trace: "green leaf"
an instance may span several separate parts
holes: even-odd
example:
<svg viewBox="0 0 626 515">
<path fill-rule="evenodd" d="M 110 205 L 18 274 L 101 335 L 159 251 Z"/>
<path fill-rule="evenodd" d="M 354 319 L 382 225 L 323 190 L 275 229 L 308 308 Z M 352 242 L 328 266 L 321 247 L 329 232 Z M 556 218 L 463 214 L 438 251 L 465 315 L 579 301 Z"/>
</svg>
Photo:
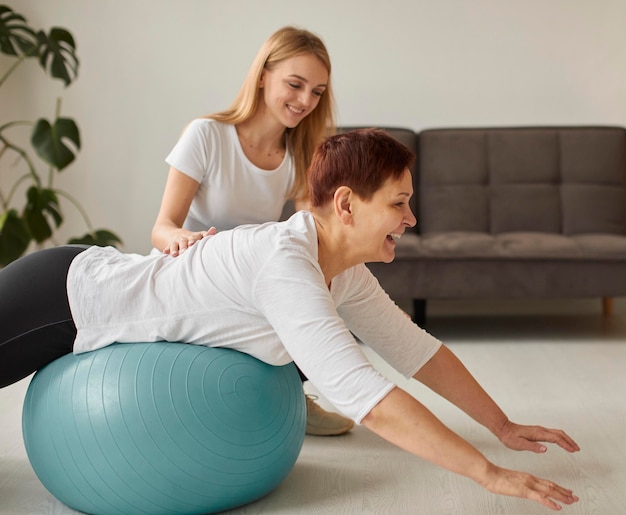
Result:
<svg viewBox="0 0 626 515">
<path fill-rule="evenodd" d="M 61 79 L 67 87 L 77 77 L 78 73 L 79 61 L 76 55 L 76 46 L 73 37 L 70 32 L 65 29 L 57 27 L 53 27 L 47 36 L 42 30 L 37 35 L 40 45 L 39 62 L 43 69 L 50 73 L 53 78 Z"/>
<path fill-rule="evenodd" d="M 25 223 L 14 208 L 5 212 L 0 215 L 0 266 L 5 266 L 23 255 L 32 239 Z"/>
<path fill-rule="evenodd" d="M 79 238 L 73 238 L 68 241 L 68 244 L 80 244 L 104 246 L 108 246 L 110 245 L 115 246 L 122 243 L 122 241 L 117 235 L 106 229 L 98 229 L 91 233 L 88 233 Z"/>
<path fill-rule="evenodd" d="M 72 119 L 66 118 L 57 118 L 52 126 L 46 119 L 39 119 L 35 125 L 31 137 L 31 142 L 37 153 L 43 160 L 60 171 L 69 165 L 75 158 L 76 152 L 66 144 L 64 140 L 68 140 L 73 144 L 77 152 L 80 148 L 80 135 L 78 127 Z"/>
<path fill-rule="evenodd" d="M 39 41 L 34 30 L 26 24 L 26 19 L 21 15 L 14 12 L 8 7 L 4 5 L 0 5 L 0 51 L 5 54 L 13 56 L 23 55 L 27 57 L 38 56 Z"/>
<path fill-rule="evenodd" d="M 50 222 L 52 221 L 57 229 L 63 221 L 58 199 L 54 191 L 48 189 L 31 186 L 27 193 L 27 203 L 24 209 L 24 213 L 23 218 L 32 236 L 39 244 L 52 237 L 53 229 Z"/>
</svg>

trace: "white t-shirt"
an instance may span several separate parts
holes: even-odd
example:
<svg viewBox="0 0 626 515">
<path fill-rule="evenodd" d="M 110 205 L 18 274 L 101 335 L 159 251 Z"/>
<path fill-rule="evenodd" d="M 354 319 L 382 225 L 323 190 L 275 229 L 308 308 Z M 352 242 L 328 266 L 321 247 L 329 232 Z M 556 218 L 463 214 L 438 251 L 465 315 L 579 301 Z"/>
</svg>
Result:
<svg viewBox="0 0 626 515">
<path fill-rule="evenodd" d="M 168 164 L 197 181 L 200 185 L 191 205 L 183 227 L 192 231 L 202 231 L 214 226 L 218 231 L 230 229 L 242 224 L 261 223 L 278 220 L 294 182 L 295 170 L 293 160 L 288 150 L 280 166 L 274 170 L 264 170 L 252 164 L 244 154 L 234 126 L 209 119 L 196 119 L 190 123 L 175 146 L 165 160 Z"/>
<path fill-rule="evenodd" d="M 283 365 L 293 360 L 312 383 L 337 409 L 359 422 L 395 386 L 372 366 L 353 335 L 369 346 L 406 377 L 411 377 L 439 348 L 440 342 L 411 322 L 386 294 L 365 265 L 353 267 L 334 278 L 329 291 L 317 260 L 317 233 L 313 216 L 302 210 L 286 221 L 244 226 L 199 241 L 178 258 L 160 254 L 145 256 L 121 253 L 113 247 L 93 247 L 78 255 L 71 264 L 67 281 L 69 303 L 77 329 L 74 352 L 80 353 L 100 348 L 115 342 L 171 341 L 237 349 L 273 365 Z"/>
</svg>

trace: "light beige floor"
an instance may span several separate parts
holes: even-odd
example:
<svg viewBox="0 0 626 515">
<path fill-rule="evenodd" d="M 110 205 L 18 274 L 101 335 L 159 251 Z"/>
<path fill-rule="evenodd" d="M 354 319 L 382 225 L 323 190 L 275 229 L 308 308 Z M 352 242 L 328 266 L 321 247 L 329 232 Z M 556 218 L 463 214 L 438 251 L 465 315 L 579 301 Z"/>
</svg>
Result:
<svg viewBox="0 0 626 515">
<path fill-rule="evenodd" d="M 435 412 L 444 422 L 475 445 L 493 461 L 506 467 L 522 469 L 554 480 L 573 489 L 581 499 L 577 505 L 564 508 L 563 513 L 586 515 L 626 515 L 626 317 L 620 315 L 608 320 L 596 315 L 565 315 L 543 316 L 525 315 L 521 316 L 432 318 L 429 330 L 449 344 L 513 420 L 563 428 L 578 441 L 583 450 L 573 456 L 553 447 L 544 456 L 506 450 L 486 431 L 457 410 L 417 384 L 401 383 Z M 468 480 L 437 468 L 405 453 L 382 441 L 360 426 L 347 435 L 334 438 L 306 437 L 301 455 L 292 472 L 278 489 L 254 504 L 227 513 L 234 514 L 402 514 L 522 515 L 546 513 L 550 511 L 528 501 L 491 495 Z M 38 481 L 26 458 L 20 428 L 21 405 L 27 380 L 0 391 L 0 515 L 77 513 L 52 498 Z M 373 355 L 371 359 L 393 378 L 398 378 Z"/>
</svg>

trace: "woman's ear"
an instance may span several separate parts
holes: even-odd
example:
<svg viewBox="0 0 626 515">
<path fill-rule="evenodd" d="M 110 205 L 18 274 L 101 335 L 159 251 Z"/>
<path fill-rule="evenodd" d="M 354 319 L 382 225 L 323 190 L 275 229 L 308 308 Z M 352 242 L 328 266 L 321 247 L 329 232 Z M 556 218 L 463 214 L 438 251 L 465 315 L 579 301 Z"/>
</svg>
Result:
<svg viewBox="0 0 626 515">
<path fill-rule="evenodd" d="M 352 211 L 352 206 L 353 192 L 348 186 L 340 186 L 335 192 L 333 199 L 333 205 L 336 216 L 346 225 L 351 223 L 353 214 Z"/>
</svg>

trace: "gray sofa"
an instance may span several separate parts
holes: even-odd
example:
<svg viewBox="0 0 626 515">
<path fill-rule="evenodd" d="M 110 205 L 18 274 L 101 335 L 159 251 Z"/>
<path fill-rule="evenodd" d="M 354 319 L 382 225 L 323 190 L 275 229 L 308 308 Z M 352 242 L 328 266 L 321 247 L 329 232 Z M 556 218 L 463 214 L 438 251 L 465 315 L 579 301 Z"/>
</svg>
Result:
<svg viewBox="0 0 626 515">
<path fill-rule="evenodd" d="M 368 265 L 390 296 L 396 300 L 414 299 L 414 319 L 422 325 L 425 321 L 427 299 L 475 299 L 593 297 L 603 298 L 604 314 L 610 314 L 612 297 L 626 296 L 626 129 L 616 127 L 521 127 L 423 130 L 419 134 L 409 129 L 385 128 L 390 134 L 410 147 L 418 155 L 413 172 L 415 194 L 412 204 L 419 223 L 399 240 L 394 261 L 390 264 L 374 263 Z"/>
</svg>

